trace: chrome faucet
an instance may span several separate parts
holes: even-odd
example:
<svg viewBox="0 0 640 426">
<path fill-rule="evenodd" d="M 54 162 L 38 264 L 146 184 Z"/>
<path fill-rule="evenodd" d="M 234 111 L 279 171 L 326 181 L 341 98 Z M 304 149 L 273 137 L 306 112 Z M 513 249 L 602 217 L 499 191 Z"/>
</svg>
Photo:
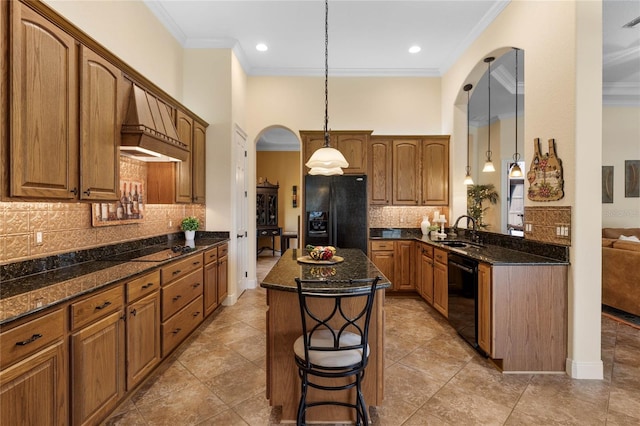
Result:
<svg viewBox="0 0 640 426">
<path fill-rule="evenodd" d="M 459 221 L 463 218 L 467 218 L 467 221 L 471 220 L 473 227 L 473 228 L 471 232 L 471 239 L 472 241 L 476 241 L 477 235 L 477 224 L 476 219 L 468 215 L 460 215 L 456 220 L 454 224 L 452 229 L 454 234 L 457 235 L 458 225 Z"/>
</svg>

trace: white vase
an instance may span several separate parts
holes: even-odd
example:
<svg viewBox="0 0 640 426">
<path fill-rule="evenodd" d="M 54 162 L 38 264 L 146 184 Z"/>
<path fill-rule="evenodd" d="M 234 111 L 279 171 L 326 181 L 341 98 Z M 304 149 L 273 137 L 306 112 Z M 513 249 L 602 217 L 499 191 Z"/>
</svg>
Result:
<svg viewBox="0 0 640 426">
<path fill-rule="evenodd" d="M 429 228 L 431 225 L 429 221 L 427 216 L 423 216 L 423 219 L 421 223 L 421 230 L 423 235 L 428 235 L 429 233 Z"/>
<path fill-rule="evenodd" d="M 189 241 L 193 241 L 195 237 L 195 232 L 197 231 L 191 230 L 188 230 L 184 231 L 185 236 L 185 240 Z"/>
</svg>

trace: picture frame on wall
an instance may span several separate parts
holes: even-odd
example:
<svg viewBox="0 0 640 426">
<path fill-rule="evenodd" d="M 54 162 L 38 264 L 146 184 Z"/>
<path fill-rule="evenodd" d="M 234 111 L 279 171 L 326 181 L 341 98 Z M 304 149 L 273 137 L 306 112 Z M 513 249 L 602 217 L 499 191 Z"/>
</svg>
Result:
<svg viewBox="0 0 640 426">
<path fill-rule="evenodd" d="M 602 203 L 613 203 L 614 167 L 612 166 L 602 166 Z"/>
<path fill-rule="evenodd" d="M 143 222 L 144 218 L 144 207 L 143 182 L 136 180 L 120 180 L 120 198 L 116 201 L 97 203 L 92 203 L 92 223 L 93 227 L 118 225 Z"/>
<path fill-rule="evenodd" d="M 625 197 L 632 198 L 640 197 L 640 160 L 625 160 Z"/>
</svg>

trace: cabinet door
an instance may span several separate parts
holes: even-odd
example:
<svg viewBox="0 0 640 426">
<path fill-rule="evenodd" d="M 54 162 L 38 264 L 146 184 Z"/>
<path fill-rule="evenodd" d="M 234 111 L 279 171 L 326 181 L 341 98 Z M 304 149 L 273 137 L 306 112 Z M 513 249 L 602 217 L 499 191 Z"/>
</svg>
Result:
<svg viewBox="0 0 640 426">
<path fill-rule="evenodd" d="M 421 277 L 422 290 L 421 294 L 424 300 L 429 304 L 433 305 L 434 301 L 434 265 L 433 258 L 430 256 L 428 251 L 423 250 L 421 256 Z"/>
<path fill-rule="evenodd" d="M 386 140 L 373 138 L 369 147 L 368 153 L 369 167 L 368 173 L 369 189 L 369 203 L 372 205 L 390 205 L 392 201 L 392 147 L 391 140 Z"/>
<path fill-rule="evenodd" d="M 419 152 L 419 140 L 393 140 L 392 144 L 393 150 L 393 191 L 393 205 L 417 205 L 419 198 L 419 163 L 420 159 Z"/>
<path fill-rule="evenodd" d="M 412 290 L 416 289 L 413 282 L 414 243 L 411 241 L 396 241 L 394 251 L 394 279 L 395 277 L 394 289 L 402 291 Z"/>
<path fill-rule="evenodd" d="M 367 156 L 368 134 L 336 134 L 336 146 L 331 145 L 342 153 L 349 164 L 349 167 L 343 169 L 345 174 L 366 174 L 367 170 Z"/>
<path fill-rule="evenodd" d="M 433 307 L 446 317 L 448 317 L 448 276 L 447 255 L 445 251 L 434 249 L 434 273 L 433 271 L 434 294 Z"/>
<path fill-rule="evenodd" d="M 217 308 L 218 304 L 218 262 L 217 260 L 205 265 L 204 270 L 204 308 L 205 316 L 207 316 Z"/>
<path fill-rule="evenodd" d="M 67 392 L 68 378 L 66 354 L 64 342 L 61 340 L 27 358 L 0 372 L 0 425 L 63 425 L 68 423 L 68 408 Z"/>
<path fill-rule="evenodd" d="M 324 136 L 322 132 L 301 132 L 302 141 L 303 157 L 303 166 L 307 163 L 315 151 L 320 148 L 324 145 Z M 308 167 L 304 166 L 304 173 L 307 175 L 310 169 Z M 332 140 L 330 142 L 334 148 Z"/>
<path fill-rule="evenodd" d="M 395 286 L 394 271 L 394 251 L 371 251 L 371 260 L 387 279 L 392 283 L 391 290 L 396 290 Z"/>
<path fill-rule="evenodd" d="M 10 192 L 10 196 L 63 199 L 77 199 L 78 187 L 78 85 L 77 48 L 73 38 L 20 2 L 11 2 L 12 12 L 12 32 L 9 65 L 11 69 L 11 85 Z"/>
<path fill-rule="evenodd" d="M 226 298 L 228 294 L 228 257 L 225 255 L 218 258 L 218 268 L 217 297 L 218 305 L 222 304 Z"/>
<path fill-rule="evenodd" d="M 194 120 L 194 125 L 193 142 L 191 152 L 191 156 L 193 171 L 192 179 L 193 201 L 195 203 L 204 204 L 206 200 L 206 127 Z"/>
<path fill-rule="evenodd" d="M 125 372 L 124 329 L 123 312 L 119 310 L 71 335 L 72 400 L 72 425 L 96 424 L 101 420 L 114 408 L 124 392 Z"/>
<path fill-rule="evenodd" d="M 155 292 L 129 305 L 127 309 L 126 337 L 127 343 L 127 390 L 131 390 L 136 385 L 158 364 L 161 358 L 160 333 L 160 294 L 157 289 Z"/>
<path fill-rule="evenodd" d="M 119 162 L 120 128 L 122 124 L 121 99 L 121 93 L 123 81 L 121 71 L 116 67 L 83 45 L 81 49 L 81 108 L 80 167 L 80 198 L 86 200 L 116 200 L 119 183 Z"/>
<path fill-rule="evenodd" d="M 449 141 L 448 137 L 436 137 L 423 140 L 421 161 L 422 165 L 422 182 L 421 189 L 422 199 L 421 201 L 423 205 L 448 205 L 449 199 Z"/>
<path fill-rule="evenodd" d="M 194 123 L 193 119 L 178 109 L 176 117 L 176 129 L 180 141 L 186 144 L 190 153 L 186 160 L 176 163 L 176 202 L 187 203 L 192 203 L 192 155 L 193 145 L 192 143 L 194 131 Z"/>
<path fill-rule="evenodd" d="M 492 339 L 491 326 L 492 322 L 491 313 L 491 266 L 486 264 L 480 263 L 478 269 L 478 304 L 477 308 L 478 312 L 478 346 L 490 356 L 492 356 Z"/>
</svg>

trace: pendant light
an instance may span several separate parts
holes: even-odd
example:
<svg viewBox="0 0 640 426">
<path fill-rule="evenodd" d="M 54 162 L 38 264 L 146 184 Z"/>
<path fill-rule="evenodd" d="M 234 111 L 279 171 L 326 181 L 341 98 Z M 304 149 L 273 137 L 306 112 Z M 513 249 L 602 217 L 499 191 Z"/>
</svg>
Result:
<svg viewBox="0 0 640 426">
<path fill-rule="evenodd" d="M 310 175 L 322 175 L 327 176 L 344 174 L 342 168 L 350 166 L 341 152 L 330 146 L 330 136 L 328 126 L 328 0 L 325 0 L 325 105 L 324 128 L 324 145 L 313 153 L 309 160 L 305 165 L 311 169 L 309 172 Z"/>
<path fill-rule="evenodd" d="M 518 163 L 520 159 L 520 155 L 518 152 L 518 53 L 519 49 L 514 47 L 515 51 L 515 114 L 515 152 L 513 156 L 513 164 L 508 177 L 515 178 L 519 178 L 523 177 L 523 173 Z"/>
<path fill-rule="evenodd" d="M 471 83 L 464 86 L 463 90 L 467 92 L 468 99 L 467 106 L 467 157 L 466 174 L 463 182 L 465 186 L 466 185 L 473 185 L 473 180 L 470 174 L 469 158 L 470 154 L 469 152 L 470 142 L 469 140 L 470 138 L 469 134 L 470 130 L 470 108 L 469 104 L 470 98 L 470 91 L 473 87 Z"/>
<path fill-rule="evenodd" d="M 488 124 L 487 128 L 488 136 L 488 146 L 486 154 L 486 161 L 483 168 L 483 172 L 495 172 L 495 168 L 492 162 L 491 141 L 491 134 L 490 130 L 491 118 L 491 94 L 490 90 L 491 84 L 491 62 L 496 59 L 493 57 L 488 57 L 484 59 L 484 62 L 488 64 L 488 79 L 487 77 L 488 85 Z"/>
</svg>

